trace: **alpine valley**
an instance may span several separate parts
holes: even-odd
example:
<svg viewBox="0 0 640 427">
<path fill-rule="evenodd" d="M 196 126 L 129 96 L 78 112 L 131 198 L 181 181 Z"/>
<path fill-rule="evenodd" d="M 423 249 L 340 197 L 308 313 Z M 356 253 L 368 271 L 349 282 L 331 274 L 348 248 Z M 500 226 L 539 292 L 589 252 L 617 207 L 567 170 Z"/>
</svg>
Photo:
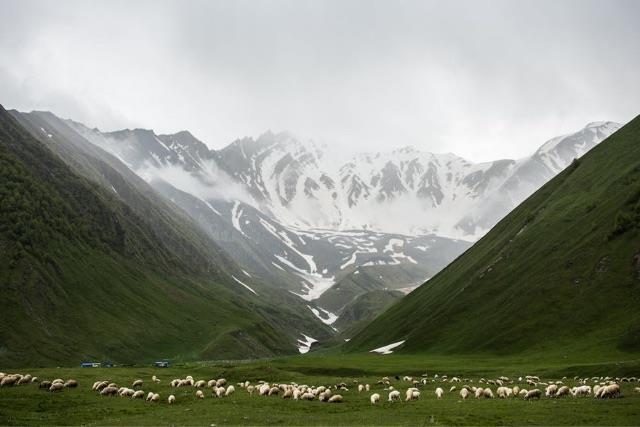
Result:
<svg viewBox="0 0 640 427">
<path fill-rule="evenodd" d="M 218 343 L 239 342 L 244 353 L 260 356 L 309 351 L 312 346 L 346 341 L 403 296 L 435 276 L 530 195 L 622 126 L 612 122 L 594 122 L 575 132 L 548 140 L 527 158 L 474 163 L 450 153 L 434 154 L 407 147 L 389 152 L 361 153 L 346 157 L 322 145 L 286 132 L 275 133 L 268 131 L 258 137 L 238 139 L 220 150 L 213 150 L 186 130 L 165 136 L 143 128 L 105 132 L 47 112 L 1 111 L 7 139 L 20 146 L 38 144 L 78 186 L 73 195 L 82 190 L 96 195 L 129 233 L 125 239 L 143 261 L 127 267 L 129 260 L 122 260 L 122 278 L 133 269 L 151 285 L 140 287 L 136 300 L 152 299 L 159 308 L 172 304 L 168 299 L 188 301 L 205 311 L 207 306 L 222 307 L 215 330 L 184 337 L 183 347 L 163 348 L 166 357 L 192 359 L 238 356 L 215 353 Z M 65 293 L 78 292 L 97 301 L 110 288 L 124 300 L 134 298 L 123 288 L 105 286 L 100 292 L 67 289 L 62 281 L 58 293 L 50 298 L 73 299 Z M 65 261 L 56 261 L 57 252 L 36 254 L 47 275 L 64 274 Z M 115 353 L 115 346 L 101 346 L 93 339 L 84 349 L 86 356 L 127 359 Z M 32 345 L 55 339 L 62 332 L 50 331 L 33 320 L 28 327 L 37 329 Z M 26 354 L 37 354 L 32 348 L 0 353 L 2 360 L 13 362 Z M 161 251 L 167 263 L 162 266 L 147 265 L 153 251 Z M 67 353 L 29 356 L 35 361 L 68 359 Z M 15 300 L 16 309 L 26 313 L 35 309 L 32 300 Z M 145 356 L 159 357 L 159 336 Z M 167 323 L 187 322 L 192 316 L 186 311 Z M 24 169 L 37 169 L 28 156 L 20 154 Z M 74 340 L 85 339 L 95 331 L 86 330 Z M 3 330 L 4 343 L 16 339 Z M 63 185 L 40 177 L 49 186 Z M 84 203 L 76 198 L 61 204 Z M 85 277 L 92 277 L 88 260 Z M 134 343 L 135 333 L 126 337 Z M 106 255 L 95 252 L 96 259 Z M 83 250 L 79 243 L 76 254 Z"/>
</svg>

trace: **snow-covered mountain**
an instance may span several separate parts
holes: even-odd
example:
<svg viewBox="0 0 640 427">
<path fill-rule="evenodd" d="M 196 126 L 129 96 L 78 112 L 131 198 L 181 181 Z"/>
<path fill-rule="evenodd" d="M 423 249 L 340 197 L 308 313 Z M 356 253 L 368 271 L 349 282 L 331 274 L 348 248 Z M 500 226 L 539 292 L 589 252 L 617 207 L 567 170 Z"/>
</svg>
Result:
<svg viewBox="0 0 640 427">
<path fill-rule="evenodd" d="M 432 154 L 408 147 L 388 152 L 362 153 L 345 158 L 312 141 L 302 140 L 287 132 L 279 133 L 266 132 L 256 139 L 246 138 L 237 140 L 221 150 L 211 150 L 187 131 L 169 135 L 156 135 L 153 131 L 138 129 L 104 133 L 75 122 L 66 121 L 76 132 L 118 158 L 189 214 L 248 272 L 241 282 L 259 294 L 262 290 L 250 283 L 252 275 L 262 277 L 261 282 L 287 289 L 308 302 L 308 307 L 325 324 L 332 324 L 344 306 L 359 295 L 374 289 L 411 289 L 436 273 L 465 250 L 519 203 L 571 163 L 618 129 L 620 125 L 610 122 L 591 123 L 581 130 L 546 142 L 532 155 L 522 159 L 474 163 L 453 154 Z M 367 278 L 366 284 L 356 276 L 362 272 Z"/>
</svg>

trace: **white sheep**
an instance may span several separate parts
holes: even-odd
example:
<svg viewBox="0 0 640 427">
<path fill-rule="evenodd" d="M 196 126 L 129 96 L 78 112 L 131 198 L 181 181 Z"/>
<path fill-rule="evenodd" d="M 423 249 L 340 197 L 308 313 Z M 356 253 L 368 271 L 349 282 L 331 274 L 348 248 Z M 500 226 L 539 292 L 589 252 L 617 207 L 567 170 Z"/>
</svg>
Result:
<svg viewBox="0 0 640 427">
<path fill-rule="evenodd" d="M 235 389 L 233 385 L 229 385 L 225 392 L 225 396 L 229 396 L 233 394 L 235 391 Z"/>
<path fill-rule="evenodd" d="M 132 399 L 140 399 L 144 398 L 144 391 L 142 390 L 136 390 L 131 396 Z"/>
<path fill-rule="evenodd" d="M 143 386 L 143 380 L 141 379 L 137 379 L 132 383 L 132 387 L 134 388 Z"/>
<path fill-rule="evenodd" d="M 547 386 L 545 390 L 545 396 L 548 397 L 554 397 L 558 389 L 557 385 L 553 384 L 551 384 Z"/>
<path fill-rule="evenodd" d="M 364 391 L 365 390 L 365 386 L 363 384 L 359 384 L 358 387 L 358 392 L 360 393 Z"/>
<path fill-rule="evenodd" d="M 466 388 L 462 388 L 460 391 L 460 395 L 463 400 L 465 400 L 469 395 L 469 390 Z"/>
<path fill-rule="evenodd" d="M 149 392 L 147 395 L 146 400 L 147 402 L 151 401 L 152 397 L 153 399 L 154 394 L 153 392 Z"/>
<path fill-rule="evenodd" d="M 491 389 L 492 388 L 485 388 L 483 392 L 483 396 L 486 398 L 493 399 L 494 397 L 493 393 Z"/>
<path fill-rule="evenodd" d="M 475 391 L 475 398 L 478 399 L 483 396 L 484 389 L 481 387 L 477 387 Z"/>
<path fill-rule="evenodd" d="M 380 394 L 376 393 L 375 393 L 370 396 L 370 398 L 371 404 L 375 404 L 379 403 L 380 399 Z"/>
<path fill-rule="evenodd" d="M 370 384 L 365 384 L 365 391 L 369 392 L 370 390 Z"/>
<path fill-rule="evenodd" d="M 435 392 L 437 399 L 441 399 L 443 395 L 444 392 L 442 388 L 438 387 L 439 388 L 436 388 Z"/>
<path fill-rule="evenodd" d="M 398 401 L 400 400 L 400 392 L 396 390 L 394 390 L 390 392 L 388 396 L 388 400 L 389 402 Z"/>
<path fill-rule="evenodd" d="M 204 399 L 204 392 L 203 394 L 202 390 L 197 390 L 196 393 L 196 398 L 200 399 Z"/>
<path fill-rule="evenodd" d="M 557 391 L 555 395 L 556 398 L 569 395 L 570 391 L 569 387 L 562 385 Z"/>
<path fill-rule="evenodd" d="M 328 403 L 341 403 L 343 402 L 343 398 L 341 395 L 337 394 L 332 396 L 331 396 L 328 401 Z"/>
<path fill-rule="evenodd" d="M 207 382 L 203 380 L 198 380 L 200 381 L 195 382 L 195 387 L 198 388 L 202 388 L 206 386 L 207 384 Z"/>
<path fill-rule="evenodd" d="M 153 375 L 152 378 L 152 382 L 156 383 L 160 383 L 161 381 L 162 380 L 158 379 L 156 375 Z"/>
<path fill-rule="evenodd" d="M 255 386 L 251 385 L 248 385 L 246 388 L 247 392 L 251 395 L 252 395 L 255 389 Z"/>
<path fill-rule="evenodd" d="M 167 400 L 168 402 L 168 404 L 174 404 L 176 400 L 175 396 L 174 395 L 170 395 Z"/>
<path fill-rule="evenodd" d="M 533 389 L 531 390 L 526 392 L 524 396 L 524 400 L 539 399 L 540 399 L 542 395 L 542 391 L 538 389 Z"/>
<path fill-rule="evenodd" d="M 60 391 L 64 388 L 64 384 L 60 383 L 54 383 L 49 387 L 49 391 L 53 392 Z"/>
</svg>

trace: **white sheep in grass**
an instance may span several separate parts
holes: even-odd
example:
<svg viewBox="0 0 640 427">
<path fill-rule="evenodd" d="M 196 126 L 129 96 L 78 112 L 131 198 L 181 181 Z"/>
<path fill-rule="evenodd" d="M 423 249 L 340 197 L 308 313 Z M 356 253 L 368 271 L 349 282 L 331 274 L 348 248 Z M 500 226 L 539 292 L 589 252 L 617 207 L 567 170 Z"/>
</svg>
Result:
<svg viewBox="0 0 640 427">
<path fill-rule="evenodd" d="M 141 379 L 137 379 L 132 383 L 132 387 L 134 388 L 138 387 L 142 387 L 143 385 L 143 380 Z"/>
<path fill-rule="evenodd" d="M 131 396 L 132 399 L 140 399 L 144 398 L 144 391 L 142 390 L 136 390 Z"/>
<path fill-rule="evenodd" d="M 152 382 L 156 383 L 160 383 L 161 381 L 162 380 L 158 379 L 156 375 L 153 375 L 152 378 Z"/>
<path fill-rule="evenodd" d="M 235 391 L 235 387 L 233 385 L 229 385 L 225 392 L 225 396 L 229 396 L 233 394 Z"/>
<path fill-rule="evenodd" d="M 371 404 L 375 404 L 379 403 L 380 399 L 380 394 L 376 393 L 375 393 L 370 396 L 370 398 Z"/>
<path fill-rule="evenodd" d="M 198 380 L 200 381 L 195 382 L 195 387 L 198 388 L 202 388 L 206 386 L 207 384 L 207 382 L 203 380 Z"/>
<path fill-rule="evenodd" d="M 337 394 L 332 396 L 328 399 L 328 403 L 341 403 L 343 402 L 343 398 L 341 395 Z"/>
<path fill-rule="evenodd" d="M 174 395 L 170 395 L 167 400 L 168 402 L 168 404 L 174 404 L 176 400 L 175 396 Z"/>
<path fill-rule="evenodd" d="M 497 388 L 496 392 L 499 398 L 504 399 L 510 397 L 513 392 L 512 389 L 502 386 Z"/>
<path fill-rule="evenodd" d="M 557 391 L 555 395 L 556 399 L 557 398 L 564 396 L 568 396 L 570 394 L 570 390 L 568 386 L 561 386 Z"/>
<path fill-rule="evenodd" d="M 620 389 L 619 385 L 614 383 L 600 388 L 595 396 L 597 398 L 602 398 L 600 399 L 618 397 L 620 394 Z"/>
<path fill-rule="evenodd" d="M 325 392 L 321 392 L 318 396 L 318 400 L 322 402 L 328 401 L 330 398 L 330 396 L 327 396 Z"/>
<path fill-rule="evenodd" d="M 512 392 L 514 396 L 518 396 L 518 395 L 520 391 L 520 387 L 516 385 L 512 388 Z"/>
<path fill-rule="evenodd" d="M 587 385 L 583 385 L 583 386 L 574 387 L 571 389 L 571 393 L 573 397 L 583 396 L 587 396 L 591 394 L 591 387 Z"/>
<path fill-rule="evenodd" d="M 278 395 L 280 392 L 280 388 L 274 386 L 269 389 L 268 394 L 269 396 L 274 395 Z"/>
<path fill-rule="evenodd" d="M 538 389 L 533 389 L 528 391 L 527 391 L 524 396 L 524 400 L 539 399 L 540 399 L 542 395 L 542 391 Z"/>
<path fill-rule="evenodd" d="M 358 387 L 358 392 L 360 393 L 364 391 L 365 390 L 365 386 L 363 384 L 359 384 Z"/>
<path fill-rule="evenodd" d="M 436 388 L 435 392 L 437 399 L 441 399 L 443 395 L 444 392 L 442 388 L 438 387 L 439 388 Z"/>
<path fill-rule="evenodd" d="M 49 387 L 49 391 L 54 392 L 63 390 L 64 386 L 64 384 L 60 383 L 54 383 Z"/>
<path fill-rule="evenodd" d="M 293 390 L 291 389 L 287 389 L 283 394 L 283 399 L 289 399 L 293 397 Z"/>
<path fill-rule="evenodd" d="M 450 392 L 452 392 L 456 390 L 456 386 L 451 386 L 450 388 Z"/>
<path fill-rule="evenodd" d="M 313 393 L 307 392 L 304 392 L 300 398 L 302 400 L 310 400 L 308 401 L 314 400 L 315 397 Z"/>
<path fill-rule="evenodd" d="M 389 402 L 398 401 L 400 400 L 400 392 L 396 390 L 394 390 L 390 392 L 388 396 L 388 400 Z"/>
<path fill-rule="evenodd" d="M 635 393 L 640 393 L 640 387 L 635 387 L 634 390 Z"/>
<path fill-rule="evenodd" d="M 225 391 L 226 391 L 224 387 L 216 387 L 214 390 L 216 397 L 220 398 L 224 396 Z"/>
<path fill-rule="evenodd" d="M 558 389 L 557 385 L 553 384 L 549 385 L 548 385 L 545 390 L 545 396 L 548 397 L 554 397 Z"/>
<path fill-rule="evenodd" d="M 208 388 L 212 388 L 216 386 L 216 380 L 214 379 L 212 379 L 207 382 L 207 386 Z"/>
<path fill-rule="evenodd" d="M 462 388 L 460 391 L 460 395 L 463 400 L 465 400 L 469 395 L 469 390 L 466 388 Z"/>
<path fill-rule="evenodd" d="M 260 386 L 259 393 L 261 395 L 268 395 L 269 392 L 271 388 L 268 384 L 263 384 Z"/>
<path fill-rule="evenodd" d="M 365 391 L 369 392 L 370 390 L 370 384 L 365 384 Z"/>
<path fill-rule="evenodd" d="M 225 378 L 221 378 L 216 381 L 216 386 L 219 387 L 225 386 L 227 384 L 227 380 Z"/>
<path fill-rule="evenodd" d="M 117 394 L 118 393 L 118 389 L 115 387 L 111 387 L 107 386 L 100 391 L 100 394 L 103 396 L 108 396 L 106 395 L 112 396 Z M 55 383 L 57 384 L 52 384 L 51 388 L 57 385 L 60 385 L 60 383 Z"/>
<path fill-rule="evenodd" d="M 486 398 L 493 399 L 494 397 L 494 395 L 491 389 L 492 388 L 485 388 L 483 392 L 483 396 Z"/>
<path fill-rule="evenodd" d="M 297 388 L 296 387 L 293 391 L 293 399 L 295 400 L 299 400 L 299 399 L 302 394 L 301 390 Z"/>
<path fill-rule="evenodd" d="M 196 393 L 196 398 L 200 399 L 204 399 L 204 394 L 201 390 L 197 390 Z"/>
<path fill-rule="evenodd" d="M 405 393 L 405 401 L 416 400 L 419 398 L 420 394 L 417 388 L 415 388 L 411 387 L 413 388 L 408 388 Z M 417 392 L 417 395 L 414 394 Z"/>
<path fill-rule="evenodd" d="M 251 395 L 252 395 L 255 389 L 255 386 L 251 385 L 248 385 L 246 388 L 247 392 Z"/>
<path fill-rule="evenodd" d="M 125 388 L 118 394 L 122 397 L 132 397 L 135 392 L 135 390 L 127 388 Z"/>
<path fill-rule="evenodd" d="M 478 399 L 483 396 L 484 389 L 481 387 L 477 387 L 475 391 L 475 398 Z"/>
<path fill-rule="evenodd" d="M 153 399 L 154 394 L 153 392 L 149 392 L 147 395 L 146 400 L 147 402 L 151 401 L 152 397 Z"/>
</svg>

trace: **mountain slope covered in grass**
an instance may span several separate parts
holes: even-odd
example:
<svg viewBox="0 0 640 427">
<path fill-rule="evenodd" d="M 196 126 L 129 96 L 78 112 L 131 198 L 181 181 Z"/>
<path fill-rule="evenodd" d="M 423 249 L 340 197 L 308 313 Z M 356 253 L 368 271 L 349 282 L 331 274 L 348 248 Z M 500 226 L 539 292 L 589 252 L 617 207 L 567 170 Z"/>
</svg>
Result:
<svg viewBox="0 0 640 427">
<path fill-rule="evenodd" d="M 412 353 L 479 353 L 506 354 L 527 351 L 548 351 L 555 354 L 588 356 L 640 351 L 640 173 L 640 117 L 637 117 L 541 188 L 496 225 L 488 234 L 440 273 L 385 312 L 345 345 L 346 351 L 368 351 L 381 346 L 406 340 L 393 351 Z"/>
<path fill-rule="evenodd" d="M 247 358 L 295 352 L 295 341 L 269 322 L 279 314 L 278 308 L 265 303 L 256 295 L 236 282 L 218 265 L 225 258 L 211 258 L 209 253 L 204 253 L 188 239 L 176 241 L 158 234 L 153 225 L 113 193 L 73 172 L 69 166 L 33 137 L 0 106 L 0 284 L 2 307 L 0 311 L 0 364 L 27 366 L 58 364 L 75 364 L 84 359 L 110 359 L 119 362 L 140 362 L 162 357 L 179 359 Z"/>
</svg>

